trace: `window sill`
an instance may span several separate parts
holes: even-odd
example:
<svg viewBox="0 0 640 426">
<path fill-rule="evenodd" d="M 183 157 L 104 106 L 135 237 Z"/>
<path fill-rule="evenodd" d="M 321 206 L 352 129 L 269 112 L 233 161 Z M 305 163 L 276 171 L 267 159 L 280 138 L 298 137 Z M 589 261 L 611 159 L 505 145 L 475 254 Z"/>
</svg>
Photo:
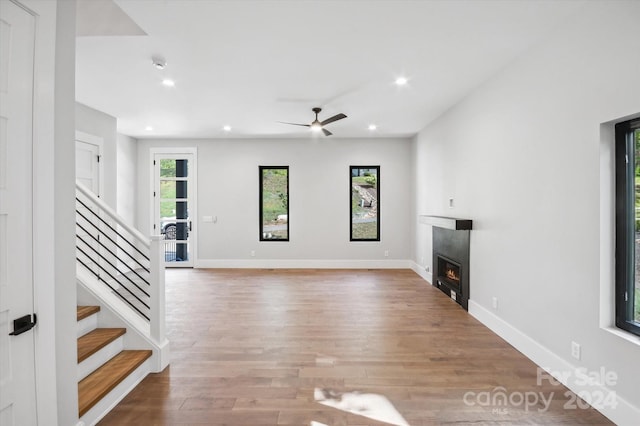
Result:
<svg viewBox="0 0 640 426">
<path fill-rule="evenodd" d="M 640 347 L 640 336 L 637 336 L 634 334 L 618 328 L 616 327 L 602 327 L 603 330 L 623 339 L 639 347 Z"/>
</svg>

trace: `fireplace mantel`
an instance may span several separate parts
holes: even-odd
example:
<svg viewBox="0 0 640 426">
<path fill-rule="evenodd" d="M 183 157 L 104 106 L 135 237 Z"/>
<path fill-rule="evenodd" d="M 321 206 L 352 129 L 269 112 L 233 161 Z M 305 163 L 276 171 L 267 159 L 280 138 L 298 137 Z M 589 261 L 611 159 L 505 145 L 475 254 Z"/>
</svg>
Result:
<svg viewBox="0 0 640 426">
<path fill-rule="evenodd" d="M 434 226 L 447 229 L 454 230 L 472 230 L 472 220 L 466 219 L 460 219 L 448 217 L 429 215 L 419 215 L 419 221 L 420 223 Z"/>
</svg>

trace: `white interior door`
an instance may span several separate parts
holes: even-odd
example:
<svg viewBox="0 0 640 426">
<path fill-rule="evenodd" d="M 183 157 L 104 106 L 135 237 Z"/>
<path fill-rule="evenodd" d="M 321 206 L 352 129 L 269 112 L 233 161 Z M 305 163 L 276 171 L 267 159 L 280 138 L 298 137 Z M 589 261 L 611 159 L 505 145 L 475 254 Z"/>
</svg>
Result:
<svg viewBox="0 0 640 426">
<path fill-rule="evenodd" d="M 160 234 L 164 235 L 165 251 L 165 266 L 170 267 L 192 267 L 194 263 L 194 257 L 196 234 L 193 219 L 197 217 L 195 209 L 195 187 L 196 165 L 194 153 L 165 153 L 153 154 L 153 171 L 152 234 Z"/>
<path fill-rule="evenodd" d="M 101 163 L 102 139 L 82 132 L 76 132 L 75 148 L 76 180 L 99 198 L 101 194 Z M 80 199 L 84 205 L 77 203 L 77 207 L 79 214 L 76 229 L 78 247 L 83 251 L 77 250 L 77 256 L 80 262 L 98 276 L 104 276 L 101 268 L 92 261 L 95 252 L 103 253 L 98 242 L 100 238 L 100 232 L 91 223 L 97 224 L 100 229 L 104 228 L 95 216 L 100 210 L 82 195 Z M 82 251 L 89 255 L 85 255 Z"/>
<path fill-rule="evenodd" d="M 90 140 L 89 135 L 83 135 L 78 132 L 76 136 L 76 180 L 92 191 L 96 196 L 101 197 L 100 165 L 101 151 L 101 141 L 95 140 Z"/>
<path fill-rule="evenodd" d="M 0 0 L 0 426 L 36 425 L 36 410 L 34 352 L 34 330 L 29 330 L 17 335 L 9 335 L 16 332 L 14 320 L 28 315 L 25 327 L 17 327 L 26 330 L 32 321 L 33 306 L 32 237 L 33 230 L 32 217 L 32 147 L 35 20 L 31 14 L 10 1 Z"/>
</svg>

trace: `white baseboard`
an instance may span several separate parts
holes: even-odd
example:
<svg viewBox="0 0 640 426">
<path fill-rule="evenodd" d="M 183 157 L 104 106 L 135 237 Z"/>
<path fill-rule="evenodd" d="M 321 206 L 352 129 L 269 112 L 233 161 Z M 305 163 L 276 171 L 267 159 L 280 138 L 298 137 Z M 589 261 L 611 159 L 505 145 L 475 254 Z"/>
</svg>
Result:
<svg viewBox="0 0 640 426">
<path fill-rule="evenodd" d="M 415 262 L 414 261 L 410 261 L 410 265 L 411 269 L 424 279 L 426 281 L 432 285 L 433 285 L 432 278 L 432 273 L 428 272 L 426 272 L 425 268 L 419 265 Z"/>
<path fill-rule="evenodd" d="M 195 268 L 209 268 L 254 269 L 411 269 L 411 261 L 402 259 L 386 260 L 366 260 L 316 259 L 215 259 L 200 259 L 195 261 Z"/>
<path fill-rule="evenodd" d="M 548 372 L 560 382 L 576 394 L 584 392 L 588 395 L 612 395 L 615 403 L 615 408 L 606 403 L 604 407 L 594 407 L 617 425 L 637 425 L 640 418 L 640 409 L 614 393 L 616 391 L 600 384 L 584 383 L 585 370 L 577 367 L 568 361 L 560 357 L 499 317 L 489 310 L 469 299 L 469 313 L 483 324 L 505 340 L 543 369 Z"/>
</svg>

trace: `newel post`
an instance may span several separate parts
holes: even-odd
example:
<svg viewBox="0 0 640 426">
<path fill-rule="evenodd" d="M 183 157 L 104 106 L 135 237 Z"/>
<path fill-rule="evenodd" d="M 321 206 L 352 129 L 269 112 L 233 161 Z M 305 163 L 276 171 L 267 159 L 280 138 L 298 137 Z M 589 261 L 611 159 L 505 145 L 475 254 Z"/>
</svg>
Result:
<svg viewBox="0 0 640 426">
<path fill-rule="evenodd" d="M 164 239 L 162 235 L 151 236 L 150 247 L 150 285 L 151 283 L 150 294 L 151 309 L 150 320 L 150 333 L 152 338 L 158 342 L 163 342 L 165 335 L 165 261 Z"/>
</svg>

